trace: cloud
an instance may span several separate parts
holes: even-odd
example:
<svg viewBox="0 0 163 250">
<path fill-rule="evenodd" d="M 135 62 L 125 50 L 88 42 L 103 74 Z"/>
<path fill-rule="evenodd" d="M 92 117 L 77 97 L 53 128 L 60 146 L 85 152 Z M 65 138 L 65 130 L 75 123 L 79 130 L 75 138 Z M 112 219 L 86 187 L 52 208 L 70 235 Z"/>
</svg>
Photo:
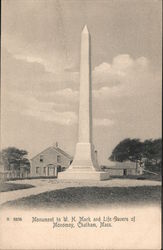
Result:
<svg viewBox="0 0 163 250">
<path fill-rule="evenodd" d="M 42 121 L 44 121 L 53 122 L 57 124 L 62 125 L 70 126 L 76 123 L 77 121 L 77 117 L 75 113 L 73 112 L 58 112 L 54 110 L 48 109 L 49 110 L 43 109 L 39 109 L 33 108 L 35 109 L 30 109 L 26 110 L 25 114 L 33 117 Z"/>
<path fill-rule="evenodd" d="M 65 98 L 64 100 L 66 99 L 73 100 L 77 101 L 78 97 L 78 91 L 74 90 L 70 88 L 67 88 L 59 90 L 55 92 L 54 91 L 54 96 L 57 96 L 61 98 Z"/>
<path fill-rule="evenodd" d="M 57 62 L 52 58 L 46 58 L 46 56 L 39 57 L 36 53 L 32 53 L 27 51 L 28 52 L 22 51 L 18 53 L 20 54 L 13 54 L 13 56 L 17 59 L 22 60 L 29 63 L 37 63 L 41 64 L 46 72 L 58 74 L 63 71 L 64 64 L 63 66 L 62 61 L 60 57 L 57 61 Z M 54 55 L 54 58 L 56 58 L 56 55 Z"/>
<path fill-rule="evenodd" d="M 12 54 L 7 53 L 2 57 L 6 60 L 5 73 L 5 79 L 3 73 L 3 79 L 5 91 L 3 95 L 6 100 L 6 108 L 25 115 L 29 117 L 35 117 L 37 120 L 53 122 L 64 125 L 71 125 L 77 123 L 77 117 L 79 98 L 79 72 L 66 71 L 62 73 L 47 73 L 42 64 L 42 58 L 33 56 L 15 58 Z M 95 122 L 95 126 L 111 126 L 121 120 L 122 122 L 125 118 L 124 112 L 133 117 L 135 112 L 138 116 L 138 111 L 135 102 L 141 104 L 141 110 L 144 110 L 153 103 L 152 110 L 158 110 L 158 105 L 161 91 L 159 74 L 153 71 L 147 58 L 141 57 L 135 59 L 126 54 L 121 54 L 112 59 L 112 63 L 104 62 L 93 69 L 93 116 L 96 117 Z M 112 109 L 112 113 L 108 112 Z M 130 118 L 126 117 L 126 121 Z"/>
<path fill-rule="evenodd" d="M 21 60 L 31 63 L 35 63 L 35 62 L 43 65 L 45 68 L 46 70 L 47 63 L 40 57 L 28 56 L 27 54 L 26 56 L 22 54 L 18 54 L 14 55 L 15 58 Z"/>
<path fill-rule="evenodd" d="M 41 49 L 42 45 L 41 43 L 35 44 L 27 43 L 23 40 L 25 39 L 20 39 L 20 37 L 12 36 L 8 34 L 3 33 L 2 46 L 5 49 L 16 59 L 24 62 L 33 63 L 37 63 L 43 66 L 44 70 L 48 73 L 52 73 L 58 75 L 57 79 L 62 80 L 62 78 L 66 79 L 68 75 L 72 77 L 71 78 L 76 80 L 76 76 L 78 79 L 78 72 L 77 68 L 72 61 L 70 57 L 66 57 L 66 52 L 62 49 L 64 48 L 58 48 L 60 49 L 54 47 L 50 50 L 46 45 L 46 49 Z"/>
<path fill-rule="evenodd" d="M 29 92 L 31 96 L 38 97 L 40 101 L 48 101 L 48 97 L 51 100 L 56 97 L 56 101 L 60 102 L 62 97 L 67 97 L 67 101 L 71 100 L 71 96 L 76 99 L 76 93 L 70 93 L 78 88 L 79 82 L 79 72 L 69 72 L 51 73 L 46 71 L 44 66 L 40 63 L 42 59 L 38 57 L 39 58 L 28 56 L 26 59 L 28 60 L 20 59 L 19 57 L 15 58 L 13 54 L 9 53 L 6 49 L 2 48 L 2 87 L 6 93 L 6 91 L 21 91 L 25 93 Z M 62 90 L 66 93 L 61 94 Z M 55 92 L 60 91 L 57 93 Z"/>
<path fill-rule="evenodd" d="M 155 89 L 160 88 L 159 83 L 160 80 L 157 75 L 153 70 L 147 58 L 141 57 L 134 59 L 129 55 L 124 54 L 116 56 L 113 60 L 111 64 L 107 63 L 103 63 L 96 67 L 93 72 L 94 80 L 96 88 L 93 91 L 95 98 L 103 99 L 112 98 L 121 98 L 132 96 L 147 95 L 152 87 Z"/>
<path fill-rule="evenodd" d="M 63 88 L 65 89 L 61 89 L 54 91 L 45 91 L 47 92 L 40 91 L 33 93 L 31 92 L 30 91 L 31 95 L 35 96 L 35 98 L 41 101 L 49 102 L 49 101 L 54 103 L 55 105 L 59 106 L 59 105 L 65 108 L 68 106 L 72 108 L 73 108 L 74 104 L 78 103 L 79 99 L 78 96 L 79 92 L 76 90 L 69 88 Z"/>
<path fill-rule="evenodd" d="M 78 114 L 75 113 L 77 112 L 71 111 L 64 111 L 60 112 L 58 111 L 59 107 L 59 104 L 54 102 L 45 102 L 37 100 L 35 97 L 31 96 L 31 93 L 27 92 L 28 93 L 18 92 L 12 92 L 8 93 L 7 97 L 9 101 L 10 105 L 6 106 L 4 102 L 4 104 L 8 110 L 13 111 L 25 116 L 32 117 L 41 121 L 48 122 L 53 122 L 60 125 L 69 126 L 76 124 L 77 124 L 78 120 Z M 114 121 L 110 119 L 106 118 L 94 118 L 93 122 L 95 126 L 101 126 L 106 127 L 114 125 Z M 78 92 L 70 90 L 71 89 L 64 89 L 61 91 L 55 91 L 57 92 L 52 94 L 54 95 L 63 96 L 68 94 L 71 97 L 75 96 L 79 93 Z M 64 103 L 64 106 L 68 105 Z M 63 110 L 66 110 L 65 109 L 63 106 Z M 3 111 L 5 112 L 4 108 Z"/>
<path fill-rule="evenodd" d="M 108 127 L 113 126 L 115 122 L 113 120 L 105 118 L 98 119 L 94 118 L 96 119 L 93 119 L 93 121 L 96 127 L 97 126 Z"/>
<path fill-rule="evenodd" d="M 117 85 L 121 84 L 121 81 L 130 74 L 134 72 L 135 71 L 137 72 L 141 70 L 145 71 L 148 66 L 148 62 L 147 58 L 143 57 L 140 57 L 134 60 L 130 55 L 126 54 L 120 54 L 113 58 L 112 64 L 106 63 L 108 62 L 103 62 L 103 63 L 95 67 L 93 71 L 93 79 L 95 83 L 95 84 L 102 85 L 100 84 L 106 85 L 111 87 Z"/>
<path fill-rule="evenodd" d="M 29 94 L 23 95 L 22 93 L 14 92 L 13 92 L 8 94 L 8 98 L 10 101 L 10 106 L 7 107 L 8 110 L 16 112 L 21 114 L 22 115 L 33 117 L 42 121 L 54 122 L 56 124 L 69 126 L 75 124 L 77 121 L 77 116 L 75 112 L 69 111 L 60 112 L 56 110 L 55 109 L 55 103 L 51 102 L 42 102 L 33 97 L 28 93 Z M 4 108 L 3 111 L 5 111 Z"/>
<path fill-rule="evenodd" d="M 103 119 L 108 118 L 114 122 L 116 129 L 118 124 L 117 133 L 124 133 L 124 137 L 128 135 L 132 135 L 146 137 L 151 133 L 156 134 L 156 132 L 160 131 L 161 111 L 161 76 L 160 72 L 156 70 L 148 59 L 142 56 L 135 59 L 128 55 L 117 55 L 113 60 L 111 64 L 105 62 L 96 67 L 93 72 L 94 76 L 93 101 L 93 105 L 94 115 L 98 118 L 102 113 Z M 112 113 L 109 112 L 110 109 Z"/>
<path fill-rule="evenodd" d="M 98 99 L 103 100 L 101 99 L 106 99 L 110 97 L 111 98 L 119 97 L 123 96 L 121 95 L 126 93 L 122 92 L 122 88 L 120 87 L 115 86 L 115 87 L 110 88 L 106 86 L 102 87 L 100 89 L 94 90 L 93 91 L 93 96 Z"/>
</svg>

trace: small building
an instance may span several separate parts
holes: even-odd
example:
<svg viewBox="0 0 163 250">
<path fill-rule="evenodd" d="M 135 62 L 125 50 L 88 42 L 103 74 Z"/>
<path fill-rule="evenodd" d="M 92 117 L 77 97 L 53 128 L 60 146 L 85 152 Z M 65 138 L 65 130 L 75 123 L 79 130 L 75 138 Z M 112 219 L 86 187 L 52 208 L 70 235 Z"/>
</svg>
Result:
<svg viewBox="0 0 163 250">
<path fill-rule="evenodd" d="M 110 176 L 121 176 L 138 175 L 142 175 L 143 173 L 143 165 L 142 167 L 139 163 L 130 161 L 126 161 L 122 162 L 117 162 L 112 166 L 108 167 L 110 166 L 105 167 L 105 171 L 106 169 L 110 174 Z"/>
<path fill-rule="evenodd" d="M 31 177 L 35 177 L 52 176 L 57 177 L 58 173 L 59 172 L 64 170 L 69 167 L 73 159 L 71 156 L 58 147 L 58 144 L 55 145 L 57 146 L 52 146 L 46 149 L 32 158 L 31 161 L 30 175 Z"/>
</svg>

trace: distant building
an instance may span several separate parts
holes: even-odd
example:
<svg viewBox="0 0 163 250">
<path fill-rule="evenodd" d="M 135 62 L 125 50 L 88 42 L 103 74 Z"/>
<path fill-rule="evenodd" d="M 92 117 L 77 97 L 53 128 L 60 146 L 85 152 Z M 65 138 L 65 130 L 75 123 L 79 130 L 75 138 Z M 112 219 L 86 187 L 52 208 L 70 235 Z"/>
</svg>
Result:
<svg viewBox="0 0 163 250">
<path fill-rule="evenodd" d="M 137 175 L 142 175 L 143 173 L 143 166 L 142 166 L 138 163 L 130 161 L 126 161 L 122 162 L 116 162 L 116 165 L 112 166 L 113 167 L 106 166 L 105 169 L 106 170 L 110 173 L 110 176 L 120 176 Z"/>
<path fill-rule="evenodd" d="M 58 147 L 58 143 L 56 143 L 56 146 L 52 146 L 46 149 L 32 158 L 31 161 L 30 177 L 52 176 L 56 176 L 57 177 L 58 172 L 59 172 L 68 168 L 71 163 L 73 158 L 68 154 Z"/>
</svg>

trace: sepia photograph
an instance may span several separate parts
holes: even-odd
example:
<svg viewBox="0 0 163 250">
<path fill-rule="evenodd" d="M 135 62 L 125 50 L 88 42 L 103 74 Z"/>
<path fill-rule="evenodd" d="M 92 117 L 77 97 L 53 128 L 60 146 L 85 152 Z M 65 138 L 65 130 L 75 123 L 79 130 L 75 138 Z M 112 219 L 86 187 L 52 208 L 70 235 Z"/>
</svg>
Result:
<svg viewBox="0 0 163 250">
<path fill-rule="evenodd" d="M 162 46 L 162 1 L 157 0 L 1 0 L 1 123 L 0 166 L 0 249 L 43 249 L 66 250 L 86 249 L 157 250 L 161 249 L 161 196 L 162 174 Z"/>
</svg>

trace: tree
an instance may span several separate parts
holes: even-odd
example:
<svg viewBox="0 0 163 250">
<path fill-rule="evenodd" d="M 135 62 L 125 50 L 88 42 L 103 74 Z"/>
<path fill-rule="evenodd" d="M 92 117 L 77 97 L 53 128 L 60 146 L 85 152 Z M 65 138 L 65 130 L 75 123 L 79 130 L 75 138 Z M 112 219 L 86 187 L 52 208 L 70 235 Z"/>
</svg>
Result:
<svg viewBox="0 0 163 250">
<path fill-rule="evenodd" d="M 162 140 L 160 139 L 153 139 L 155 140 L 150 139 L 149 140 L 145 140 L 143 144 L 143 156 L 147 159 L 147 163 L 148 162 L 152 160 L 154 160 L 156 165 L 157 165 L 157 163 L 161 161 L 162 157 Z"/>
<path fill-rule="evenodd" d="M 30 166 L 29 160 L 26 157 L 28 153 L 26 150 L 21 150 L 17 148 L 13 147 L 9 147 L 7 148 L 2 150 L 1 153 L 1 161 L 3 164 L 5 168 L 5 170 L 20 170 L 20 166 L 25 166 L 29 168 Z"/>
<path fill-rule="evenodd" d="M 153 141 L 153 146 L 152 144 L 153 148 L 153 153 L 152 157 L 156 162 L 157 165 L 158 161 L 161 161 L 162 157 L 162 140 L 160 139 L 156 139 L 154 140 Z"/>
<path fill-rule="evenodd" d="M 136 161 L 141 160 L 142 156 L 142 142 L 138 139 L 132 139 L 128 138 L 123 140 L 113 149 L 111 156 L 110 155 L 109 159 L 115 161 L 119 161 L 121 162 L 127 160 Z"/>
<path fill-rule="evenodd" d="M 153 146 L 152 139 L 147 139 L 149 140 L 145 140 L 143 144 L 143 157 L 149 160 L 150 158 L 151 160 L 152 153 L 153 155 L 152 146 Z"/>
<path fill-rule="evenodd" d="M 123 140 L 114 148 L 114 149 L 109 159 L 115 161 L 119 161 L 121 162 L 126 160 L 137 161 L 142 161 L 142 158 L 146 159 L 145 161 L 145 165 L 146 167 L 150 168 L 150 164 L 154 166 L 154 169 L 161 169 L 162 159 L 162 139 L 148 139 L 143 142 L 140 141 L 140 139 L 132 139 L 128 138 Z"/>
</svg>

